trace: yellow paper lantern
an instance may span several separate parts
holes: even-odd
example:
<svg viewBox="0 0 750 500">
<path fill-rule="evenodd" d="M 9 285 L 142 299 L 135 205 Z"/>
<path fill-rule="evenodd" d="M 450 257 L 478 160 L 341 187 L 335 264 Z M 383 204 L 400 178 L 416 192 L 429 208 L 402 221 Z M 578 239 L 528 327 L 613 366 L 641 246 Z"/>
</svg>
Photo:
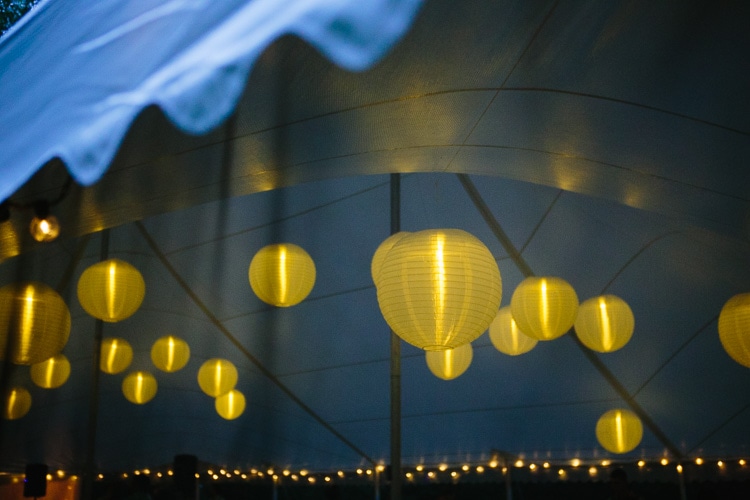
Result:
<svg viewBox="0 0 750 500">
<path fill-rule="evenodd" d="M 215 398 L 215 408 L 218 414 L 223 418 L 227 420 L 232 420 L 241 416 L 245 409 L 246 403 L 245 396 L 239 391 L 235 389 Z"/>
<path fill-rule="evenodd" d="M 387 254 L 396 242 L 397 242 L 404 236 L 410 234 L 410 233 L 402 231 L 394 234 L 390 236 L 379 245 L 375 252 L 371 261 L 371 276 L 376 287 L 378 286 L 378 279 L 384 261 Z"/>
<path fill-rule="evenodd" d="M 425 351 L 426 362 L 430 370 L 435 376 L 444 380 L 450 380 L 456 378 L 461 375 L 467 370 L 471 363 L 473 358 L 473 349 L 470 343 L 453 348 L 440 351 Z"/>
<path fill-rule="evenodd" d="M 203 363 L 198 372 L 198 383 L 203 392 L 212 397 L 218 397 L 231 391 L 236 385 L 238 378 L 238 373 L 236 367 L 228 360 L 217 358 L 212 358 Z"/>
<path fill-rule="evenodd" d="M 306 298 L 313 288 L 316 277 L 316 269 L 313 260 L 305 250 L 295 244 L 285 243 L 268 245 L 257 252 L 250 263 L 248 274 L 251 287 L 259 299 L 271 305 L 282 307 L 289 307 L 297 304 Z"/>
<path fill-rule="evenodd" d="M 68 341 L 71 324 L 71 318 L 66 304 L 57 292 L 47 285 L 37 282 L 25 282 L 27 283 L 11 284 L 0 288 L 0 359 L 8 359 L 13 363 L 23 365 L 31 365 L 45 360 L 59 353 Z"/>
<path fill-rule="evenodd" d="M 511 313 L 510 306 L 505 306 L 500 309 L 489 327 L 489 337 L 494 347 L 499 351 L 507 355 L 516 356 L 528 352 L 537 345 L 538 340 L 529 336 L 524 334 L 518 327 Z"/>
<path fill-rule="evenodd" d="M 407 234 L 398 240 L 387 253 L 382 263 L 377 290 L 379 306 L 386 321 L 394 332 L 405 341 L 424 350 L 442 350 L 469 343 L 481 335 L 488 327 L 495 316 L 501 300 L 502 286 L 499 269 L 492 254 L 480 240 L 465 231 L 454 229 L 433 229 Z"/>
<path fill-rule="evenodd" d="M 66 356 L 59 354 L 42 362 L 32 365 L 30 372 L 31 378 L 34 383 L 41 388 L 52 389 L 62 386 L 67 380 L 71 371 L 71 366 Z"/>
<path fill-rule="evenodd" d="M 596 435 L 599 442 L 603 448 L 613 453 L 620 454 L 626 453 L 636 448 L 641 441 L 643 434 L 643 426 L 638 416 L 632 411 L 625 409 L 613 409 L 603 414 L 599 419 L 596 425 Z"/>
<path fill-rule="evenodd" d="M 12 387 L 7 391 L 4 402 L 3 414 L 3 418 L 7 420 L 12 420 L 19 419 L 26 415 L 30 409 L 32 401 L 32 397 L 28 390 L 22 387 Z"/>
<path fill-rule="evenodd" d="M 578 297 L 572 286 L 563 279 L 555 277 L 528 277 L 521 282 L 515 290 L 511 299 L 511 313 L 518 326 L 524 334 L 540 340 L 552 340 L 565 334 L 573 325 L 576 317 L 578 306 Z"/>
<path fill-rule="evenodd" d="M 145 293 L 145 283 L 140 272 L 133 265 L 118 259 L 110 259 L 92 265 L 83 272 L 78 282 L 77 293 L 80 304 L 87 313 L 93 317 L 106 322 L 116 322 L 121 321 L 129 317 L 137 311 L 143 301 Z"/>
<path fill-rule="evenodd" d="M 634 332 L 634 316 L 630 307 L 625 301 L 615 295 L 604 295 L 588 299 L 580 304 L 574 326 L 576 334 L 583 344 L 595 351 L 604 353 L 616 351 L 626 345 Z"/>
<path fill-rule="evenodd" d="M 107 374 L 116 374 L 120 373 L 129 367 L 133 357 L 133 350 L 129 343 L 125 339 L 112 337 L 103 339 L 101 344 L 100 369 Z"/>
<path fill-rule="evenodd" d="M 151 351 L 151 358 L 154 365 L 161 370 L 170 373 L 180 370 L 187 364 L 190 356 L 190 349 L 186 341 L 174 336 L 169 335 L 159 338 L 153 345 Z"/>
<path fill-rule="evenodd" d="M 127 400 L 135 404 L 145 404 L 154 398 L 157 392 L 158 385 L 156 379 L 151 373 L 143 371 L 136 371 L 127 375 L 122 382 L 122 391 Z"/>
<path fill-rule="evenodd" d="M 725 303 L 720 313 L 718 321 L 718 328 L 719 336 L 722 346 L 732 359 L 744 366 L 750 368 L 750 293 L 743 293 L 734 296 Z"/>
</svg>

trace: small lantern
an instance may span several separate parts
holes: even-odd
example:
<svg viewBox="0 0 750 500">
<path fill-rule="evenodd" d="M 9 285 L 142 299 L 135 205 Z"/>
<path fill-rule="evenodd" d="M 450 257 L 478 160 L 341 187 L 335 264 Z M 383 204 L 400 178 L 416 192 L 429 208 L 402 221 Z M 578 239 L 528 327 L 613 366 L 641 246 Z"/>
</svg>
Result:
<svg viewBox="0 0 750 500">
<path fill-rule="evenodd" d="M 381 243 L 376 250 L 371 261 L 371 276 L 376 287 L 378 286 L 378 280 L 383 263 L 387 254 L 394 245 L 404 236 L 410 234 L 410 233 L 402 231 L 403 232 L 398 232 L 390 236 Z"/>
<path fill-rule="evenodd" d="M 539 340 L 552 340 L 565 334 L 573 325 L 576 317 L 578 306 L 578 298 L 575 291 L 571 285 L 563 279 L 555 277 L 528 277 L 521 282 L 515 290 L 511 299 L 511 308 L 512 316 L 523 333 Z"/>
<path fill-rule="evenodd" d="M 2 417 L 7 420 L 14 420 L 19 419 L 26 415 L 30 409 L 32 401 L 32 397 L 28 390 L 19 386 L 10 388 L 11 389 L 6 392 Z"/>
<path fill-rule="evenodd" d="M 212 397 L 218 397 L 231 391 L 236 385 L 238 378 L 238 373 L 236 367 L 228 360 L 217 358 L 212 358 L 203 363 L 198 372 L 198 383 L 203 392 Z"/>
<path fill-rule="evenodd" d="M 47 285 L 37 282 L 28 282 L 17 284 L 11 284 L 0 288 L 0 359 L 7 359 L 14 364 L 31 365 L 43 361 L 59 353 L 67 343 L 71 325 L 71 318 L 66 304 L 57 292 Z"/>
<path fill-rule="evenodd" d="M 470 343 L 451 349 L 439 351 L 425 351 L 426 362 L 430 370 L 435 376 L 444 380 L 450 380 L 456 378 L 461 375 L 467 370 L 471 363 L 473 358 L 473 349 Z"/>
<path fill-rule="evenodd" d="M 619 297 L 612 295 L 603 295 L 586 300 L 580 304 L 574 326 L 576 334 L 583 344 L 595 351 L 604 353 L 616 351 L 626 345 L 634 332 L 634 317 L 632 311 L 627 303 Z"/>
<path fill-rule="evenodd" d="M 511 314 L 510 305 L 500 308 L 489 328 L 489 337 L 494 347 L 499 351 L 507 355 L 516 356 L 528 352 L 537 345 L 538 340 L 523 333 L 518 327 Z"/>
<path fill-rule="evenodd" d="M 137 371 L 131 373 L 126 376 L 122 383 L 122 391 L 127 400 L 135 404 L 145 404 L 154 398 L 157 392 L 157 383 L 156 379 L 151 373 L 143 371 Z"/>
<path fill-rule="evenodd" d="M 603 448 L 613 453 L 619 454 L 623 454 L 633 450 L 640 444 L 643 434 L 643 429 L 642 424 L 638 416 L 632 411 L 625 409 L 613 409 L 603 414 L 598 421 L 596 425 L 596 433 L 597 439 Z"/>
<path fill-rule="evenodd" d="M 296 305 L 305 299 L 311 291 L 314 285 L 316 277 L 316 269 L 313 260 L 305 250 L 294 244 L 286 243 L 280 244 L 268 245 L 257 252 L 250 263 L 248 274 L 251 287 L 254 292 L 263 302 L 279 307 L 288 307 Z"/>
<path fill-rule="evenodd" d="M 479 239 L 464 231 L 456 229 L 432 229 L 406 234 L 397 241 L 387 253 L 382 263 L 377 289 L 378 302 L 384 318 L 394 332 L 405 341 L 424 350 L 443 350 L 469 343 L 477 338 L 488 328 L 500 305 L 502 286 L 499 269 L 491 252 Z"/>
<path fill-rule="evenodd" d="M 101 344 L 100 369 L 107 374 L 116 374 L 120 373 L 129 367 L 133 357 L 133 350 L 129 343 L 125 339 L 112 337 L 103 339 Z"/>
<path fill-rule="evenodd" d="M 30 371 L 31 379 L 37 386 L 47 389 L 53 389 L 62 386 L 67 380 L 71 371 L 71 366 L 66 356 L 62 354 L 58 354 L 42 362 L 32 365 Z"/>
<path fill-rule="evenodd" d="M 218 414 L 223 418 L 227 420 L 232 420 L 241 416 L 245 409 L 246 403 L 245 397 L 242 392 L 235 389 L 215 398 L 215 408 Z"/>
<path fill-rule="evenodd" d="M 93 317 L 106 322 L 116 322 L 121 321 L 129 317 L 137 311 L 143 301 L 145 293 L 145 283 L 139 271 L 129 263 L 118 259 L 110 259 L 92 265 L 83 272 L 78 282 L 77 293 L 80 304 L 87 313 Z"/>
<path fill-rule="evenodd" d="M 186 341 L 172 335 L 168 335 L 160 338 L 153 345 L 151 351 L 151 358 L 154 365 L 159 369 L 168 373 L 172 373 L 181 369 L 187 364 L 190 356 L 190 349 Z"/>
<path fill-rule="evenodd" d="M 718 328 L 719 336 L 722 346 L 732 359 L 744 366 L 750 368 L 750 293 L 743 293 L 734 296 L 725 303 L 720 313 L 718 321 Z"/>
</svg>

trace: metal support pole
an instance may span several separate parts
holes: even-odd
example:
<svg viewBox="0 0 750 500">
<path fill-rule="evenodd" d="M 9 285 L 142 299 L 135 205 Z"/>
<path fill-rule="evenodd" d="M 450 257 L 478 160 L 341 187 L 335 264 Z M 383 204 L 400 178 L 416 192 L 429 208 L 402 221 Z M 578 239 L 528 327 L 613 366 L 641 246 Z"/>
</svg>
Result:
<svg viewBox="0 0 750 500">
<path fill-rule="evenodd" d="M 272 499 L 274 500 L 278 500 L 278 483 L 279 479 L 275 474 L 272 478 L 273 484 L 272 495 Z"/>
<path fill-rule="evenodd" d="M 512 468 L 510 464 L 508 458 L 504 462 L 506 471 L 505 474 L 505 480 L 506 500 L 512 500 L 513 496 L 512 491 L 512 483 L 511 472 Z"/>
<path fill-rule="evenodd" d="M 390 438 L 391 459 L 390 464 L 390 500 L 401 500 L 402 494 L 401 449 L 401 339 L 391 330 L 390 357 L 390 383 L 391 395 Z M 390 174 L 391 235 L 400 231 L 400 174 Z"/>
<path fill-rule="evenodd" d="M 379 472 L 377 467 L 375 467 L 375 472 L 374 470 L 375 476 L 374 482 L 375 486 L 375 500 L 380 500 L 380 472 Z"/>
<path fill-rule="evenodd" d="M 680 499 L 683 500 L 687 500 L 686 489 L 684 474 L 684 468 L 682 471 L 678 471 L 678 475 L 680 494 Z M 681 464 L 680 465 L 682 468 Z"/>
</svg>

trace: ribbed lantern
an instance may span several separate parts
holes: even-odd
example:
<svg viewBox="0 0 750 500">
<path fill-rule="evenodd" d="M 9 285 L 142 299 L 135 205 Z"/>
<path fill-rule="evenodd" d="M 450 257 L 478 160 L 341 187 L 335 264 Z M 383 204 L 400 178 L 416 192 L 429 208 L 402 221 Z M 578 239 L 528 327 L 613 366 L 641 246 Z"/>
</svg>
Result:
<svg viewBox="0 0 750 500">
<path fill-rule="evenodd" d="M 467 370 L 471 363 L 473 358 L 473 349 L 470 343 L 453 348 L 440 351 L 425 351 L 426 362 L 430 370 L 435 376 L 444 380 L 450 380 L 456 378 L 461 375 Z"/>
<path fill-rule="evenodd" d="M 242 392 L 235 389 L 215 398 L 215 408 L 218 414 L 223 418 L 227 420 L 232 420 L 241 416 L 245 409 L 246 403 L 245 397 Z"/>
<path fill-rule="evenodd" d="M 71 318 L 66 304 L 57 292 L 47 285 L 37 282 L 25 282 L 27 283 L 11 284 L 0 288 L 0 359 L 7 359 L 14 364 L 31 365 L 45 360 L 59 353 L 68 341 L 71 324 Z"/>
<path fill-rule="evenodd" d="M 634 316 L 630 307 L 625 301 L 615 295 L 603 295 L 589 299 L 580 304 L 574 326 L 576 334 L 583 344 L 595 351 L 604 353 L 616 351 L 626 345 L 634 332 Z"/>
<path fill-rule="evenodd" d="M 539 340 L 552 340 L 565 334 L 573 325 L 576 317 L 578 306 L 578 297 L 572 286 L 565 280 L 555 277 L 528 277 L 521 282 L 513 293 L 510 306 L 513 318 L 523 333 Z"/>
<path fill-rule="evenodd" d="M 481 335 L 488 327 L 495 316 L 501 300 L 502 287 L 500 273 L 494 257 L 481 241 L 467 232 L 456 229 L 433 229 L 407 234 L 398 240 L 387 253 L 382 263 L 377 289 L 378 302 L 384 318 L 394 332 L 405 341 L 424 350 L 442 350 L 469 343 Z"/>
<path fill-rule="evenodd" d="M 613 453 L 620 454 L 626 453 L 636 448 L 641 441 L 643 434 L 643 429 L 642 424 L 638 416 L 632 411 L 625 409 L 613 409 L 603 414 L 599 419 L 596 425 L 596 433 L 597 439 L 603 448 Z"/>
<path fill-rule="evenodd" d="M 238 379 L 238 373 L 236 367 L 228 360 L 217 358 L 212 358 L 203 363 L 198 372 L 198 383 L 203 392 L 212 397 L 218 397 L 234 389 Z"/>
<path fill-rule="evenodd" d="M 157 392 L 158 385 L 156 379 L 151 373 L 144 371 L 136 371 L 127 375 L 122 382 L 122 391 L 127 400 L 135 404 L 145 404 L 154 398 Z"/>
<path fill-rule="evenodd" d="M 718 327 L 719 337 L 722 345 L 731 358 L 743 366 L 750 368 L 750 293 L 743 293 L 734 296 L 725 303 L 720 313 L 718 321 Z"/>
<path fill-rule="evenodd" d="M 100 365 L 100 369 L 107 374 L 117 374 L 122 372 L 129 367 L 133 357 L 133 350 L 129 343 L 125 339 L 112 337 L 103 339 L 101 344 Z"/>
<path fill-rule="evenodd" d="M 376 250 L 371 261 L 371 276 L 376 287 L 378 286 L 378 280 L 383 263 L 387 254 L 390 250 L 401 238 L 411 233 L 401 231 L 390 236 L 381 243 Z"/>
<path fill-rule="evenodd" d="M 258 298 L 267 303 L 279 307 L 288 307 L 296 305 L 306 298 L 313 288 L 316 277 L 316 270 L 313 260 L 304 249 L 294 244 L 285 243 L 268 245 L 257 252 L 250 263 L 248 274 L 251 287 Z"/>
<path fill-rule="evenodd" d="M 124 320 L 136 312 L 143 300 L 145 293 L 145 283 L 139 271 L 129 263 L 118 259 L 110 259 L 92 265 L 83 272 L 78 282 L 77 293 L 80 304 L 87 313 L 93 317 L 106 322 L 116 322 Z"/>
<path fill-rule="evenodd" d="M 11 387 L 6 393 L 4 401 L 3 414 L 3 418 L 7 420 L 14 420 L 19 419 L 26 415 L 30 409 L 32 401 L 32 397 L 28 390 L 22 387 Z"/>
<path fill-rule="evenodd" d="M 67 357 L 62 354 L 58 354 L 42 362 L 32 365 L 30 371 L 31 379 L 37 386 L 47 389 L 53 389 L 62 386 L 67 380 L 71 371 L 71 366 Z"/>
<path fill-rule="evenodd" d="M 161 370 L 170 373 L 180 370 L 187 364 L 190 356 L 190 349 L 187 343 L 182 339 L 172 335 L 168 335 L 158 339 L 153 345 L 151 351 L 151 358 L 154 365 Z"/>
<path fill-rule="evenodd" d="M 507 355 L 516 356 L 528 352 L 537 345 L 538 340 L 527 335 L 521 332 L 511 314 L 510 306 L 505 306 L 500 309 L 489 327 L 489 337 L 494 347 L 499 351 Z"/>
</svg>

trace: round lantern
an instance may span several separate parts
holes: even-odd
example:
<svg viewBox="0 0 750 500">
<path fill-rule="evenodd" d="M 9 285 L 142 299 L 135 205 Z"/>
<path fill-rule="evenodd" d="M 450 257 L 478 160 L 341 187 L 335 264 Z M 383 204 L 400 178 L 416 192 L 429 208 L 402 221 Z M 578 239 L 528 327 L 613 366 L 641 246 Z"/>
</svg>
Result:
<svg viewBox="0 0 750 500">
<path fill-rule="evenodd" d="M 177 371 L 183 368 L 188 362 L 190 355 L 190 349 L 186 341 L 174 336 L 170 335 L 159 338 L 153 345 L 151 351 L 151 358 L 154 365 L 161 370 L 169 373 Z"/>
<path fill-rule="evenodd" d="M 133 357 L 133 351 L 131 346 L 125 339 L 112 337 L 103 339 L 101 344 L 100 365 L 100 369 L 107 374 L 117 374 L 123 371 L 129 367 Z"/>
<path fill-rule="evenodd" d="M 306 298 L 313 288 L 316 277 L 316 270 L 313 260 L 305 250 L 294 244 L 287 243 L 281 244 L 268 245 L 257 252 L 250 263 L 248 275 L 251 287 L 259 299 L 271 305 L 282 307 L 288 307 L 296 305 Z"/>
<path fill-rule="evenodd" d="M 37 386 L 47 389 L 53 389 L 62 386 L 67 380 L 71 371 L 71 365 L 67 358 L 61 353 L 42 362 L 32 365 L 30 371 L 31 379 Z"/>
<path fill-rule="evenodd" d="M 599 419 L 596 425 L 596 433 L 597 439 L 603 448 L 613 453 L 620 454 L 626 453 L 636 448 L 641 441 L 643 434 L 643 429 L 642 424 L 638 416 L 630 410 L 624 409 L 613 409 L 603 414 Z"/>
<path fill-rule="evenodd" d="M 157 392 L 157 383 L 156 379 L 151 373 L 143 371 L 137 371 L 131 373 L 126 376 L 122 383 L 122 391 L 127 400 L 135 404 L 145 404 L 154 398 Z"/>
<path fill-rule="evenodd" d="M 378 285 L 378 279 L 385 257 L 395 243 L 399 241 L 404 236 L 411 233 L 401 231 L 390 236 L 380 244 L 373 256 L 371 263 L 371 275 L 376 288 Z"/>
<path fill-rule="evenodd" d="M 36 282 L 19 283 L 0 287 L 0 359 L 8 358 L 10 362 L 22 365 L 31 365 L 45 360 L 59 353 L 67 343 L 71 325 L 71 318 L 66 304 L 57 292 L 45 284 Z"/>
<path fill-rule="evenodd" d="M 718 327 L 719 337 L 722 345 L 731 358 L 743 366 L 750 368 L 750 292 L 736 295 L 727 301 L 721 310 L 718 321 Z"/>
<path fill-rule="evenodd" d="M 124 320 L 136 312 L 143 300 L 145 293 L 145 283 L 139 271 L 129 263 L 118 259 L 109 259 L 90 266 L 82 274 L 78 282 L 77 293 L 80 304 L 87 313 L 93 317 L 106 322 L 116 322 Z"/>
<path fill-rule="evenodd" d="M 521 332 L 511 314 L 510 306 L 505 306 L 500 309 L 489 327 L 489 337 L 494 347 L 499 351 L 507 355 L 516 356 L 527 352 L 534 348 L 539 341 Z"/>
<path fill-rule="evenodd" d="M 241 416 L 245 409 L 246 403 L 245 396 L 239 391 L 235 389 L 215 398 L 215 408 L 218 414 L 223 418 L 227 420 L 232 420 Z"/>
<path fill-rule="evenodd" d="M 30 409 L 32 401 L 32 397 L 28 390 L 22 387 L 12 387 L 6 392 L 2 417 L 7 420 L 12 420 L 19 419 L 26 415 Z"/>
<path fill-rule="evenodd" d="M 424 350 L 443 350 L 469 343 L 477 338 L 488 328 L 499 307 L 502 289 L 500 273 L 494 257 L 481 241 L 465 231 L 454 229 L 435 229 L 406 234 L 398 240 L 387 253 L 382 263 L 377 289 L 378 302 L 384 318 L 394 332 L 405 341 Z"/>
<path fill-rule="evenodd" d="M 512 316 L 523 333 L 539 340 L 552 340 L 565 334 L 573 325 L 576 317 L 578 306 L 578 298 L 575 291 L 571 285 L 563 279 L 555 277 L 528 277 L 521 282 L 513 293 L 510 304 Z"/>
<path fill-rule="evenodd" d="M 634 317 L 632 311 L 627 303 L 619 297 L 612 295 L 603 295 L 598 297 L 591 298 L 580 304 L 574 326 L 576 334 L 583 344 L 595 351 L 604 353 L 616 351 L 624 346 L 630 339 L 634 330 Z"/>
<path fill-rule="evenodd" d="M 208 395 L 212 397 L 217 397 L 227 393 L 235 387 L 238 379 L 238 373 L 236 367 L 228 360 L 216 358 L 212 358 L 203 363 L 198 372 L 198 382 L 201 389 Z"/>
<path fill-rule="evenodd" d="M 444 380 L 450 380 L 456 378 L 461 375 L 467 370 L 471 363 L 473 358 L 473 349 L 470 343 L 451 349 L 447 349 L 440 351 L 425 351 L 426 362 L 430 370 L 435 376 Z"/>
</svg>

